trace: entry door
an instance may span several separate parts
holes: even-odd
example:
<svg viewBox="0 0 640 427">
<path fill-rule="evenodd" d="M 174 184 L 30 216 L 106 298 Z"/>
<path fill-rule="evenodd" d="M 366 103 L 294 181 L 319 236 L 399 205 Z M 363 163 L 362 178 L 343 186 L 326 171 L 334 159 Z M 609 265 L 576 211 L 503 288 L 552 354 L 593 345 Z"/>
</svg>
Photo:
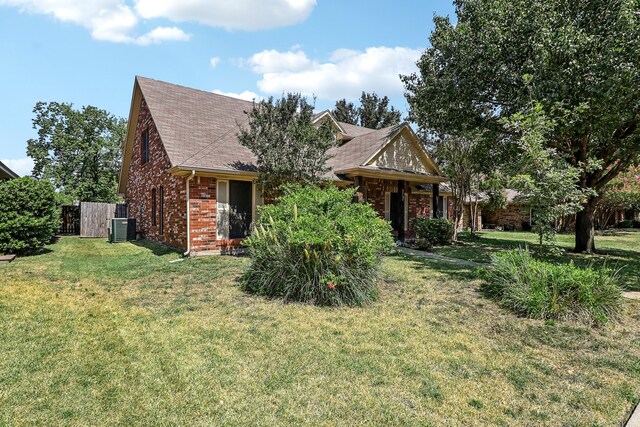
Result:
<svg viewBox="0 0 640 427">
<path fill-rule="evenodd" d="M 403 213 L 400 207 L 402 206 L 400 198 L 401 198 L 401 194 L 396 192 L 392 192 L 394 193 L 390 193 L 390 210 L 389 208 L 390 216 L 390 221 L 394 231 L 400 231 L 402 226 L 401 224 L 401 220 Z"/>
<path fill-rule="evenodd" d="M 252 207 L 253 185 L 251 181 L 238 181 L 230 180 L 229 185 L 229 238 L 243 238 L 249 235 L 252 222 Z"/>
</svg>

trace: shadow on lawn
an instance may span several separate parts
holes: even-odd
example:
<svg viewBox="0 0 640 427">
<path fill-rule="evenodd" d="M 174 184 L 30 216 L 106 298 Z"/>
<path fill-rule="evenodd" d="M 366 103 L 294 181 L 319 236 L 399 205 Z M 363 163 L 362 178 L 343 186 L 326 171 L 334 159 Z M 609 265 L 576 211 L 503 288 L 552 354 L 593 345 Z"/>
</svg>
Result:
<svg viewBox="0 0 640 427">
<path fill-rule="evenodd" d="M 437 248 L 436 253 L 444 256 L 483 263 L 488 263 L 492 253 L 507 250 L 527 247 L 537 258 L 556 263 L 567 263 L 573 261 L 577 266 L 584 267 L 592 266 L 597 268 L 604 267 L 619 270 L 621 284 L 627 290 L 640 291 L 640 254 L 635 251 L 625 249 L 613 248 L 600 249 L 594 254 L 586 254 L 574 253 L 568 246 L 561 246 L 565 251 L 563 255 L 557 255 L 541 252 L 537 245 L 525 240 L 501 239 L 492 236 L 461 240 L 461 243 L 445 247 Z"/>
<path fill-rule="evenodd" d="M 180 250 L 163 245 L 162 244 L 144 239 L 140 240 L 136 240 L 129 242 L 134 245 L 148 250 L 152 253 L 157 256 L 161 256 L 173 253 L 176 253 L 182 255 Z"/>
</svg>

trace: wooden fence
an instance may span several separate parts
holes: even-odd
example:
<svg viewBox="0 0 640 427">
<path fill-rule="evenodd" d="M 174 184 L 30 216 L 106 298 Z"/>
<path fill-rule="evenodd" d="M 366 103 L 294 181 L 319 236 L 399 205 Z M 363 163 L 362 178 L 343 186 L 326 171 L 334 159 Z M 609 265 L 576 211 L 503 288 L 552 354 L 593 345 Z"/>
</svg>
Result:
<svg viewBox="0 0 640 427">
<path fill-rule="evenodd" d="M 112 218 L 124 218 L 128 217 L 128 209 L 126 204 L 118 204 L 87 202 L 82 202 L 80 206 L 80 237 L 108 237 L 108 230 Z"/>
</svg>

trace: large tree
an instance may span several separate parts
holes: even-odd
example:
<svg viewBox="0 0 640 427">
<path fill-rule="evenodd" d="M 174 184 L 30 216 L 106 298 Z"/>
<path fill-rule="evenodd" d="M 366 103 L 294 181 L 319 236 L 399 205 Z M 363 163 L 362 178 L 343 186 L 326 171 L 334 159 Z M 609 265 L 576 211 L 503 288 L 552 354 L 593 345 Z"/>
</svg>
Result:
<svg viewBox="0 0 640 427">
<path fill-rule="evenodd" d="M 354 104 L 343 99 L 337 101 L 334 108 L 333 113 L 337 120 L 343 122 L 361 126 L 373 129 L 379 129 L 400 123 L 401 119 L 401 112 L 390 106 L 390 101 L 387 96 L 379 97 L 375 92 L 371 93 L 362 92 L 360 99 L 360 106 L 356 107 Z"/>
<path fill-rule="evenodd" d="M 427 133 L 450 134 L 481 129 L 493 144 L 508 147 L 523 136 L 504 124 L 513 114 L 526 112 L 532 101 L 537 101 L 555 129 L 546 142 L 546 147 L 555 149 L 568 164 L 580 170 L 576 185 L 590 194 L 585 198 L 576 223 L 576 251 L 589 252 L 594 250 L 594 212 L 607 184 L 621 172 L 637 161 L 640 153 L 640 28 L 640 0 L 547 1 L 543 0 L 455 0 L 457 23 L 446 17 L 434 17 L 435 28 L 430 37 L 431 47 L 426 50 L 418 62 L 419 72 L 402 77 L 410 107 L 410 115 Z"/>
<path fill-rule="evenodd" d="M 302 95 L 289 93 L 276 101 L 272 97 L 254 104 L 252 110 L 248 112 L 248 124 L 240 126 L 238 137 L 242 145 L 250 149 L 257 158 L 258 182 L 266 196 L 273 197 L 281 185 L 287 183 L 310 183 L 319 181 L 329 169 L 326 163 L 330 156 L 328 151 L 335 143 L 335 134 L 328 121 L 316 127 L 313 121 L 313 106 Z"/>
<path fill-rule="evenodd" d="M 121 147 L 126 131 L 126 121 L 111 114 L 104 110 L 91 106 L 86 106 L 81 109 L 74 109 L 72 104 L 53 102 L 38 102 L 34 109 L 33 127 L 38 133 L 38 138 L 27 140 L 27 153 L 34 161 L 32 176 L 50 181 L 56 190 L 59 201 L 66 204 L 75 201 L 113 202 L 118 199 L 117 186 L 121 160 Z"/>
</svg>

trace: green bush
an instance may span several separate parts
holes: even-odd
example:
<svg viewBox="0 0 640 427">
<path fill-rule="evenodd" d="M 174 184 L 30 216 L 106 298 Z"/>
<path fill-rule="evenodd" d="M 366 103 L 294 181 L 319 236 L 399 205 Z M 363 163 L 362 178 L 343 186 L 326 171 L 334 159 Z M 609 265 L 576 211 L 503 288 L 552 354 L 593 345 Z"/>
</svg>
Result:
<svg viewBox="0 0 640 427">
<path fill-rule="evenodd" d="M 622 220 L 624 221 L 620 221 L 617 225 L 618 228 L 640 228 L 640 221 L 634 220 Z"/>
<path fill-rule="evenodd" d="M 352 189 L 342 191 L 332 186 L 325 188 L 295 186 L 286 186 L 275 204 L 261 207 L 258 224 L 251 236 L 245 240 L 251 256 L 251 264 L 241 278 L 241 284 L 244 290 L 261 295 L 321 305 L 362 305 L 377 299 L 377 288 L 376 284 L 381 255 L 394 245 L 390 226 L 368 205 L 351 202 L 356 191 Z"/>
<path fill-rule="evenodd" d="M 622 220 L 624 221 L 620 221 L 617 225 L 618 228 L 633 228 L 634 226 L 634 221 L 632 220 Z"/>
<path fill-rule="evenodd" d="M 51 242 L 59 226 L 60 217 L 58 208 L 55 201 L 55 191 L 51 183 L 25 177 L 0 183 L 0 253 L 28 253 Z"/>
<path fill-rule="evenodd" d="M 574 319 L 590 324 L 602 324 L 612 319 L 616 319 L 620 313 L 622 301 L 622 292 L 618 283 L 617 272 L 610 269 L 577 268 L 572 262 L 568 264 L 554 264 L 537 260 L 531 257 L 528 251 L 520 249 L 493 254 L 491 266 L 485 272 L 487 283 L 484 287 L 486 294 L 495 299 L 503 306 L 512 310 L 519 315 L 539 319 Z"/>
<path fill-rule="evenodd" d="M 426 251 L 431 251 L 433 247 L 433 245 L 429 240 L 422 238 L 416 238 L 414 244 L 414 248 L 419 250 Z"/>
<path fill-rule="evenodd" d="M 441 218 L 432 219 L 427 217 L 419 217 L 412 220 L 411 224 L 419 239 L 424 239 L 433 245 L 446 245 L 451 244 L 454 232 L 453 223 L 447 219 Z"/>
</svg>

